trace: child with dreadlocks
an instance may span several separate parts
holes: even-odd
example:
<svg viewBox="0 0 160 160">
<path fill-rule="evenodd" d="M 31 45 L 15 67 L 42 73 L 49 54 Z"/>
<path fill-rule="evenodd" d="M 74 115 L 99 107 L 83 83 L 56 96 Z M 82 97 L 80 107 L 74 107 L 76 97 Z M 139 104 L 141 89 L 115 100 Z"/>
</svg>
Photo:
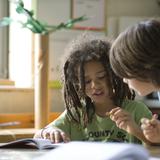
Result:
<svg viewBox="0 0 160 160">
<path fill-rule="evenodd" d="M 50 140 L 55 143 L 73 141 L 103 141 L 126 142 L 141 143 L 141 141 L 146 141 L 140 128 L 140 120 L 142 117 L 151 118 L 151 113 L 147 107 L 143 103 L 134 101 L 133 100 L 135 96 L 134 92 L 129 89 L 127 84 L 123 83 L 123 80 L 115 75 L 110 66 L 109 61 L 109 52 L 111 44 L 108 40 L 84 35 L 71 43 L 64 58 L 63 73 L 63 89 L 64 99 L 66 110 L 59 117 L 43 129 L 37 132 L 34 137 L 37 138 L 45 138 Z"/>
</svg>

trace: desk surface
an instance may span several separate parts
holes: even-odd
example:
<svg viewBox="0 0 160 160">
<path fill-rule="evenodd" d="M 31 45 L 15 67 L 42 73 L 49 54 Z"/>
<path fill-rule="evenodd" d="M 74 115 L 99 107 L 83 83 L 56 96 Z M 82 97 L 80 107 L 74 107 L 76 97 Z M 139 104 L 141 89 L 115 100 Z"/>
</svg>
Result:
<svg viewBox="0 0 160 160">
<path fill-rule="evenodd" d="M 41 150 L 25 149 L 0 149 L 0 160 L 33 160 L 33 158 L 38 157 L 46 153 L 49 150 Z"/>
<path fill-rule="evenodd" d="M 34 149 L 36 150 L 30 149 L 0 149 L 0 160 L 33 160 L 33 158 L 38 157 L 44 154 L 50 150 L 38 150 Z M 150 153 L 152 157 L 156 157 L 160 159 L 160 145 L 159 147 L 157 146 L 146 146 L 146 147 Z"/>
<path fill-rule="evenodd" d="M 154 157 L 158 157 L 160 160 L 160 146 L 148 146 L 144 147 L 147 148 L 147 149 L 153 158 Z"/>
</svg>

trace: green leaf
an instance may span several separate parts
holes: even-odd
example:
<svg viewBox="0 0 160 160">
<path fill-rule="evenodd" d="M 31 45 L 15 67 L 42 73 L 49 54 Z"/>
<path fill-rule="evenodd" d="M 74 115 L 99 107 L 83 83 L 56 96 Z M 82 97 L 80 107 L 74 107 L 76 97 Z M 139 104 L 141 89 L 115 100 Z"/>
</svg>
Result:
<svg viewBox="0 0 160 160">
<path fill-rule="evenodd" d="M 19 6 L 24 7 L 24 4 L 22 0 L 18 0 L 18 2 L 17 2 Z"/>
<path fill-rule="evenodd" d="M 20 14 L 23 13 L 24 13 L 24 11 L 23 7 L 19 6 L 16 8 L 16 12 Z"/>
</svg>

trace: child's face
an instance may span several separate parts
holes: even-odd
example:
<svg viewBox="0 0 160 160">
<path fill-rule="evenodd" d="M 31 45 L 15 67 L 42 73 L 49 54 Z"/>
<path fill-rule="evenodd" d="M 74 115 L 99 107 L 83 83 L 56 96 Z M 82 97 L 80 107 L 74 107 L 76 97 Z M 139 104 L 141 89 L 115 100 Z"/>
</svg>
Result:
<svg viewBox="0 0 160 160">
<path fill-rule="evenodd" d="M 157 88 L 150 82 L 143 82 L 133 78 L 131 79 L 129 79 L 123 78 L 123 81 L 128 84 L 129 87 L 137 92 L 139 95 L 144 96 L 145 96 L 154 91 L 156 91 L 159 89 Z"/>
<path fill-rule="evenodd" d="M 107 84 L 106 85 L 107 79 L 106 72 L 103 66 L 100 62 L 94 61 L 89 61 L 91 62 L 87 62 L 84 66 L 85 76 L 85 83 L 86 89 L 85 91 L 87 96 L 91 98 L 95 103 L 102 103 L 106 102 L 107 98 L 108 96 L 109 98 L 109 90 Z"/>
</svg>

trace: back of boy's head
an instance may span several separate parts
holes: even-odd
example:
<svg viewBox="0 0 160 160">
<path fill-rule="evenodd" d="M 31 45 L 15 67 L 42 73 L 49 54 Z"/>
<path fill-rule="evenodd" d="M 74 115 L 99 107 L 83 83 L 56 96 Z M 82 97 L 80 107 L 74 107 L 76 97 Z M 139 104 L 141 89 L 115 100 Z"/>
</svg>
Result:
<svg viewBox="0 0 160 160">
<path fill-rule="evenodd" d="M 78 112 L 80 107 L 81 108 L 87 112 L 87 114 L 88 118 L 90 113 L 91 109 L 94 115 L 94 107 L 92 101 L 89 97 L 86 96 L 85 91 L 85 81 L 84 76 L 85 72 L 84 69 L 84 65 L 86 62 L 94 60 L 100 62 L 103 66 L 106 71 L 107 77 L 107 84 L 109 83 L 110 90 L 111 94 L 114 90 L 116 94 L 114 98 L 113 99 L 117 105 L 121 105 L 123 98 L 128 96 L 128 98 L 134 97 L 133 96 L 128 87 L 123 83 L 122 79 L 121 79 L 114 74 L 110 66 L 109 61 L 109 52 L 111 45 L 110 41 L 105 38 L 95 37 L 88 34 L 84 34 L 77 38 L 76 40 L 72 41 L 66 49 L 66 52 L 63 58 L 63 77 L 62 75 L 63 85 L 64 99 L 66 107 L 71 117 L 76 121 L 78 118 L 77 119 L 75 115 L 72 114 L 73 107 L 77 114 L 77 115 L 81 115 Z M 84 103 L 81 102 L 83 101 Z"/>
<path fill-rule="evenodd" d="M 151 20 L 142 21 L 130 27 L 120 34 L 113 44 L 112 49 L 111 47 L 110 62 L 112 67 L 116 74 L 123 78 L 135 78 L 142 81 L 151 82 L 155 84 L 160 86 L 160 32 L 160 20 L 153 19 L 149 19 Z"/>
</svg>

